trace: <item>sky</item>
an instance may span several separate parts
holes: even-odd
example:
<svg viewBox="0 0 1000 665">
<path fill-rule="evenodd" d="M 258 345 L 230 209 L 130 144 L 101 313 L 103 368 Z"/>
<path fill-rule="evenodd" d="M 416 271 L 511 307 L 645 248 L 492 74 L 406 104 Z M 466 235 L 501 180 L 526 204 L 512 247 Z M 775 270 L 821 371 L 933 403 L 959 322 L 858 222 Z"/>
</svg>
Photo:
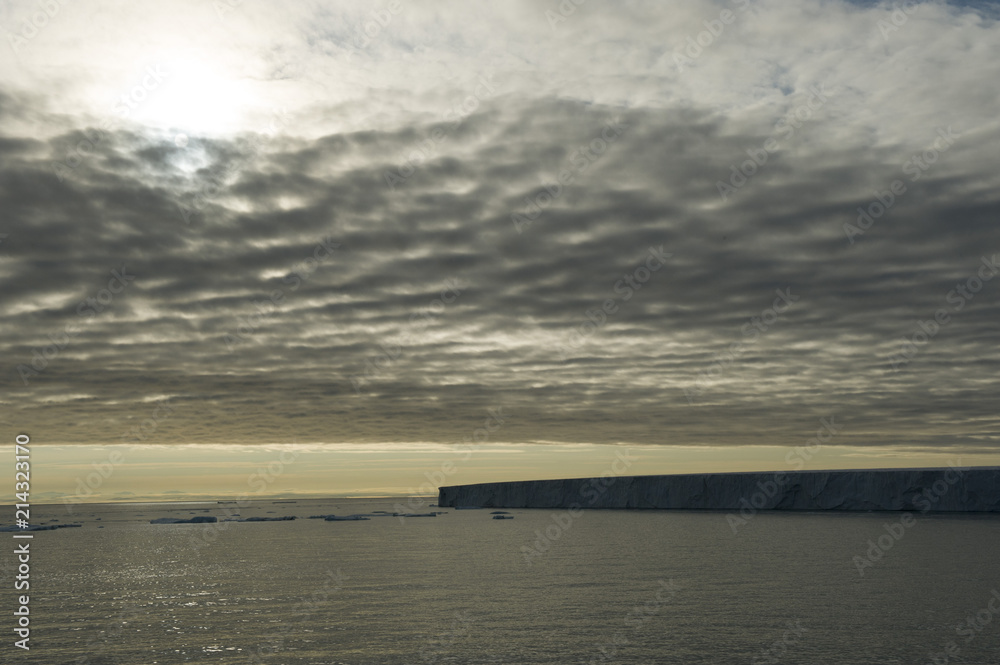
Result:
<svg viewBox="0 0 1000 665">
<path fill-rule="evenodd" d="M 0 379 L 5 449 L 21 434 L 31 437 L 35 500 L 124 500 L 190 497 L 433 494 L 438 484 L 599 475 L 626 454 L 629 474 L 980 464 L 998 464 L 999 272 L 1000 11 L 995 3 L 852 3 L 836 1 L 561 2 L 130 2 L 0 2 Z"/>
</svg>

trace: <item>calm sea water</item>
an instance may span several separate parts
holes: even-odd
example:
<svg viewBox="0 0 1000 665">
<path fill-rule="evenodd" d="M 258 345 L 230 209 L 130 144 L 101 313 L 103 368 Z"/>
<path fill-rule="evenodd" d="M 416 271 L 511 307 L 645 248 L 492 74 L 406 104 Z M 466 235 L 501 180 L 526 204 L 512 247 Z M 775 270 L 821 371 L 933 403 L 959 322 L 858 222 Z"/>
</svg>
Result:
<svg viewBox="0 0 1000 665">
<path fill-rule="evenodd" d="M 71 517 L 63 506 L 33 506 L 34 521 L 79 521 L 84 527 L 36 533 L 31 546 L 31 652 L 13 648 L 12 593 L 5 581 L 2 662 L 61 664 L 272 663 L 276 665 L 389 663 L 782 663 L 847 664 L 1000 663 L 1000 517 L 920 515 L 882 555 L 859 572 L 859 563 L 899 514 L 758 514 L 734 534 L 723 513 L 590 511 L 575 517 L 553 510 L 512 510 L 513 520 L 493 520 L 489 510 L 443 510 L 437 517 L 375 517 L 368 521 L 334 522 L 304 519 L 311 515 L 393 511 L 393 501 L 326 500 L 289 503 L 257 502 L 240 517 L 296 515 L 296 521 L 213 525 L 150 525 L 149 519 L 224 513 L 225 506 L 214 504 L 83 505 Z M 8 581 L 13 557 L 8 554 L 0 562 Z"/>
</svg>

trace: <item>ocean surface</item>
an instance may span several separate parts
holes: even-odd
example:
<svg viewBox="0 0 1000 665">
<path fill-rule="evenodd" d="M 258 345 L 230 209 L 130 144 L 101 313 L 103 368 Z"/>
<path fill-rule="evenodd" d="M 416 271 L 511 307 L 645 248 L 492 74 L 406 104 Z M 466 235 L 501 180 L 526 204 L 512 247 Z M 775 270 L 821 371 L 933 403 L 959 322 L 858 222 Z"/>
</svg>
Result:
<svg viewBox="0 0 1000 665">
<path fill-rule="evenodd" d="M 442 511 L 435 517 L 376 516 L 366 521 L 323 521 L 310 515 L 394 512 L 395 501 L 329 499 L 288 502 L 257 501 L 247 508 L 215 503 L 86 505 L 32 506 L 33 524 L 79 523 L 84 526 L 35 533 L 31 543 L 31 650 L 13 648 L 13 551 L 11 533 L 0 564 L 4 574 L 2 663 L 86 664 L 261 663 L 288 665 L 432 663 L 516 663 L 851 664 L 1000 663 L 1000 517 L 918 515 L 905 527 L 896 513 L 761 513 L 738 525 L 716 512 L 511 510 L 514 519 L 493 520 L 492 511 L 421 507 L 418 512 Z M 149 524 L 159 517 L 230 516 L 297 516 L 294 521 L 199 524 Z"/>
</svg>

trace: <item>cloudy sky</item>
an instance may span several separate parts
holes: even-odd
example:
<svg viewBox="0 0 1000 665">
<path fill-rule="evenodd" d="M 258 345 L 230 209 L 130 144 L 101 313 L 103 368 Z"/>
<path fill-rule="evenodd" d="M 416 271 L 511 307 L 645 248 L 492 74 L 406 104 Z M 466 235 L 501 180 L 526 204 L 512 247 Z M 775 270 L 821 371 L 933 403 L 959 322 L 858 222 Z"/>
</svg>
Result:
<svg viewBox="0 0 1000 665">
<path fill-rule="evenodd" d="M 90 498 L 213 495 L 245 491 L 255 468 L 282 467 L 266 492 L 373 494 L 413 491 L 447 465 L 446 483 L 599 474 L 625 449 L 635 460 L 629 473 L 937 465 L 951 459 L 995 465 L 1000 445 L 998 324 L 1000 320 L 1000 160 L 1000 12 L 994 3 L 708 2 L 268 2 L 230 0 L 165 3 L 0 1 L 0 254 L 4 446 L 23 432 L 37 445 L 33 481 L 46 497 L 78 493 L 80 479 L 111 465 Z M 797 453 L 825 421 L 835 430 L 806 459 Z"/>
</svg>

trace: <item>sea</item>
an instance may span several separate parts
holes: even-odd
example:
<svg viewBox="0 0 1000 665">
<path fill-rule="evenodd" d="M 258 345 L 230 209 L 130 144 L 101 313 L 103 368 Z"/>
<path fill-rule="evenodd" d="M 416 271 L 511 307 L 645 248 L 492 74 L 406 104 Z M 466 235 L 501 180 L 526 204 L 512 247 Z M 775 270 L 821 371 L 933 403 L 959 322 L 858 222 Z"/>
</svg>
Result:
<svg viewBox="0 0 1000 665">
<path fill-rule="evenodd" d="M 763 512 L 753 515 L 684 511 L 507 509 L 500 520 L 492 508 L 461 510 L 393 499 L 302 499 L 294 501 L 212 502 L 32 506 L 33 524 L 82 526 L 35 532 L 29 541 L 0 533 L 9 542 L 0 562 L 4 579 L 2 664 L 161 665 L 185 663 L 264 663 L 272 665 L 633 663 L 728 664 L 800 663 L 813 665 L 1000 664 L 1000 516 L 879 513 L 817 513 Z M 30 542 L 30 591 L 14 591 L 15 544 Z M 30 650 L 15 647 L 16 610 L 22 593 L 30 595 Z M 187 519 L 211 515 L 217 523 L 153 524 L 159 518 Z M 367 515 L 365 520 L 329 521 L 309 517 Z M 296 517 L 292 520 L 243 522 L 248 517 Z"/>
</svg>

